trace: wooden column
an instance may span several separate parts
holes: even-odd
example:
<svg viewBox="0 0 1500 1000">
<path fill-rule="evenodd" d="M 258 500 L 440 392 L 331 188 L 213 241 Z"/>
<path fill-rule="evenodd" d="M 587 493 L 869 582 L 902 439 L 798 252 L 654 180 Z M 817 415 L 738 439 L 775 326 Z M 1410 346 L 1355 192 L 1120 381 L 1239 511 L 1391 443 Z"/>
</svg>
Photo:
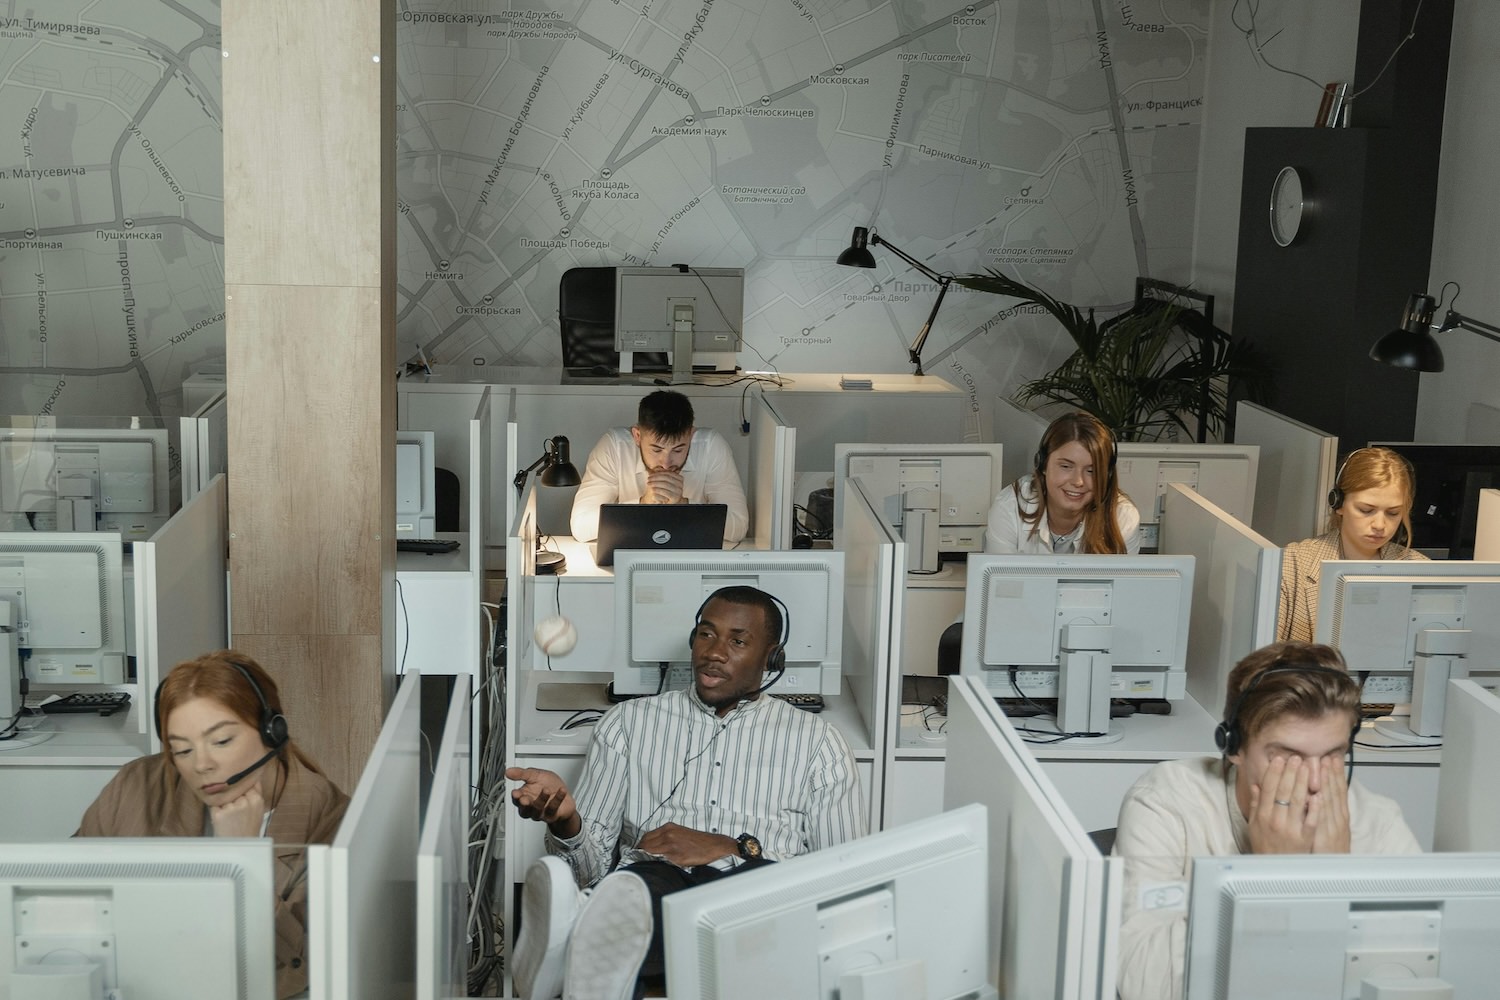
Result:
<svg viewBox="0 0 1500 1000">
<path fill-rule="evenodd" d="M 262 662 L 277 679 L 294 736 L 341 787 L 351 790 L 372 747 L 393 689 L 394 506 L 395 152 L 395 12 L 392 0 L 231 0 L 223 5 L 225 247 L 230 468 L 229 513 L 233 643 Z"/>
</svg>

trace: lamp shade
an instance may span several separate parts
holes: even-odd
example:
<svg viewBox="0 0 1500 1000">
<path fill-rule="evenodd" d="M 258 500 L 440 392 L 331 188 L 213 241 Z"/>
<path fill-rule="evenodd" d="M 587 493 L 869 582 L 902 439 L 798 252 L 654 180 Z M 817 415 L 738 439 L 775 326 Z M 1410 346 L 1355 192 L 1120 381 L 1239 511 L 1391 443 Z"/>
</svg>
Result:
<svg viewBox="0 0 1500 1000">
<path fill-rule="evenodd" d="M 838 265 L 868 268 L 876 268 L 875 258 L 868 248 L 869 230 L 865 227 L 856 227 L 853 232 L 850 246 L 841 253 L 837 260 Z"/>
<path fill-rule="evenodd" d="M 1373 359 L 1389 365 L 1427 372 L 1440 372 L 1444 370 L 1444 360 L 1442 352 L 1431 332 L 1431 323 L 1435 307 L 1433 297 L 1420 293 L 1410 295 L 1402 317 L 1401 326 L 1380 338 L 1370 350 L 1369 356 Z"/>
<path fill-rule="evenodd" d="M 547 447 L 547 463 L 539 475 L 538 480 L 541 485 L 552 487 L 565 487 L 576 486 L 581 483 L 581 478 L 576 468 L 570 461 L 570 446 L 567 437 L 559 435 L 551 439 Z"/>
</svg>

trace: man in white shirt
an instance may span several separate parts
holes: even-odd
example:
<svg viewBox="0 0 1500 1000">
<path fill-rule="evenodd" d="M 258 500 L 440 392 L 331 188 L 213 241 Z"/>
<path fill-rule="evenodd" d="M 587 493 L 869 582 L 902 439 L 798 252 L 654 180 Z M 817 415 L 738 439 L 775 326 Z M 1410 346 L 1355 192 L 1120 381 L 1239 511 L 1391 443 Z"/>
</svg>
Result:
<svg viewBox="0 0 1500 1000">
<path fill-rule="evenodd" d="M 632 427 L 610 429 L 598 442 L 588 457 L 586 469 L 572 505 L 571 528 L 575 539 L 592 542 L 598 535 L 599 508 L 606 503 L 645 503 L 649 504 L 726 503 L 725 542 L 741 541 L 750 525 L 745 493 L 728 443 L 715 430 L 695 428 L 692 404 L 684 394 L 662 389 L 644 397 L 639 404 L 637 423 Z"/>
<path fill-rule="evenodd" d="M 524 1000 L 549 1000 L 566 984 L 568 998 L 631 1000 L 641 975 L 658 976 L 663 968 L 660 897 L 767 863 L 842 843 L 867 833 L 853 758 L 837 729 L 822 718 L 763 695 L 767 670 L 779 677 L 786 634 L 782 610 L 771 596 L 752 587 L 734 586 L 717 590 L 699 610 L 690 638 L 693 687 L 618 704 L 600 721 L 590 743 L 576 795 L 550 770 L 511 767 L 505 776 L 522 784 L 510 793 L 522 817 L 547 823 L 548 854 L 528 870 L 514 970 Z M 585 902 L 577 887 L 593 887 Z"/>
<path fill-rule="evenodd" d="M 1126 860 L 1118 987 L 1120 1000 L 1177 1000 L 1183 996 L 1187 889 L 1194 857 L 1271 853 L 1410 854 L 1421 850 L 1395 802 L 1346 779 L 1346 759 L 1360 724 L 1360 691 L 1336 649 L 1308 643 L 1283 641 L 1248 654 L 1229 674 L 1224 720 L 1215 732 L 1223 757 L 1166 761 L 1153 767 L 1129 790 L 1121 808 L 1114 851 Z"/>
</svg>

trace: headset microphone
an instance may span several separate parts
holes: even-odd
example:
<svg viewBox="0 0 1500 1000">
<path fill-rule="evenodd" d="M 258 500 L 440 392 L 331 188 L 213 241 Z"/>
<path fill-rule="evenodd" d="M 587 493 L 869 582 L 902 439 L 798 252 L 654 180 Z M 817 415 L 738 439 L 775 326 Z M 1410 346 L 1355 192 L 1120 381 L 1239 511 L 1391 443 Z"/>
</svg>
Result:
<svg viewBox="0 0 1500 1000">
<path fill-rule="evenodd" d="M 227 786 L 232 786 L 249 776 L 279 753 L 279 748 L 273 748 L 251 765 L 229 777 L 224 783 Z"/>
</svg>

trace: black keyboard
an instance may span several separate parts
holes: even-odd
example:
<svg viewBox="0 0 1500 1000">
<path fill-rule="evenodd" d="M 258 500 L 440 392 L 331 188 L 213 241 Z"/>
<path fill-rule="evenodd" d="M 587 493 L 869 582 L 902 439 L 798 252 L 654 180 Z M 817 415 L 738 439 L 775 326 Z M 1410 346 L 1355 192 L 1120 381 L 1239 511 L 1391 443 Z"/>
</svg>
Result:
<svg viewBox="0 0 1500 1000">
<path fill-rule="evenodd" d="M 773 697 L 785 702 L 796 708 L 813 713 L 818 713 L 822 711 L 825 705 L 823 697 L 819 694 L 793 693 L 775 693 Z"/>
<path fill-rule="evenodd" d="M 129 693 L 114 691 L 77 692 L 41 706 L 40 710 L 45 714 L 91 713 L 106 716 L 127 708 L 131 699 Z"/>
<path fill-rule="evenodd" d="M 1057 698 L 1044 698 L 1026 699 L 1014 697 L 996 697 L 995 701 L 1007 716 L 1013 718 L 1030 718 L 1045 715 L 1055 717 L 1057 709 Z M 1111 699 L 1110 714 L 1112 718 L 1127 718 L 1139 714 L 1171 715 L 1171 703 L 1163 699 L 1116 699 Z"/>
<path fill-rule="evenodd" d="M 451 552 L 459 548 L 459 541 L 450 539 L 446 540 L 424 539 L 398 539 L 396 543 L 397 552 L 417 552 L 429 554 L 438 554 Z"/>
</svg>

